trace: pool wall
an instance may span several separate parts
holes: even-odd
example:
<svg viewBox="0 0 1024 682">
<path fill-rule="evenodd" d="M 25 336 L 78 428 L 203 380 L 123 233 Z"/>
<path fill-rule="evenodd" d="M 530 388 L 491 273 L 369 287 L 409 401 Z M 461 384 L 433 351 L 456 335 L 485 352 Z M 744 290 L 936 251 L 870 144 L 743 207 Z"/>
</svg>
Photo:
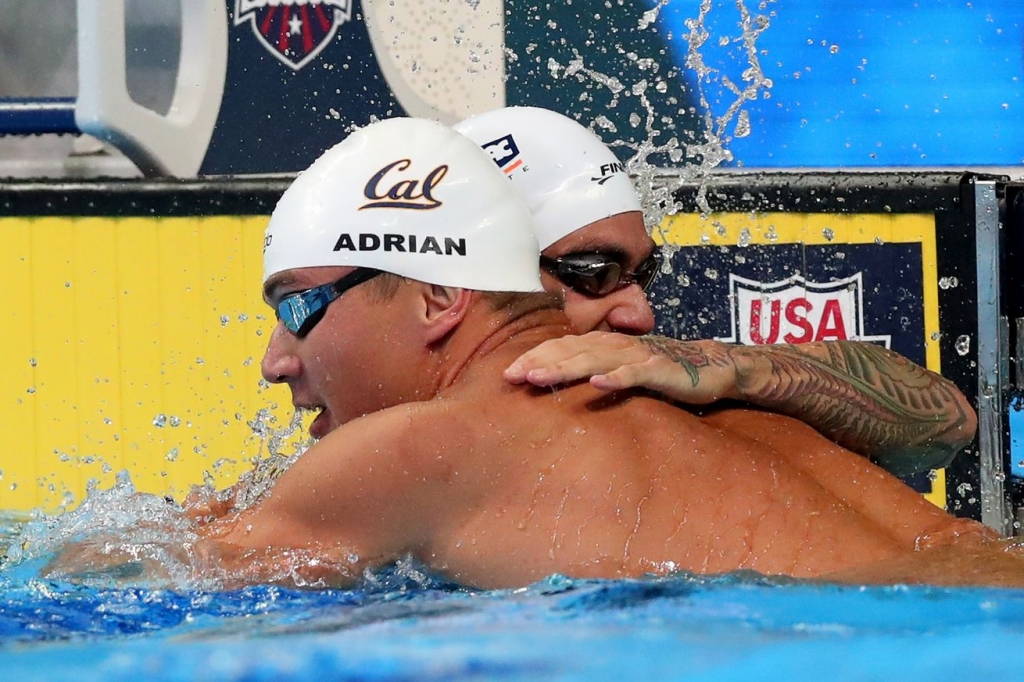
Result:
<svg viewBox="0 0 1024 682">
<path fill-rule="evenodd" d="M 261 298 L 261 243 L 267 217 L 284 184 L 248 182 L 241 188 L 229 182 L 92 182 L 88 183 L 24 183 L 0 187 L 4 212 L 0 229 L 6 247 L 0 256 L 0 280 L 6 293 L 0 314 L 7 331 L 0 343 L 10 371 L 0 390 L 0 438 L 5 446 L 0 461 L 0 509 L 55 508 L 68 492 L 79 501 L 90 477 L 109 485 L 115 472 L 127 468 L 138 488 L 179 497 L 208 470 L 219 484 L 234 482 L 261 448 L 248 423 L 267 407 L 287 423 L 292 412 L 286 388 L 259 386 L 259 360 L 273 319 Z"/>
</svg>

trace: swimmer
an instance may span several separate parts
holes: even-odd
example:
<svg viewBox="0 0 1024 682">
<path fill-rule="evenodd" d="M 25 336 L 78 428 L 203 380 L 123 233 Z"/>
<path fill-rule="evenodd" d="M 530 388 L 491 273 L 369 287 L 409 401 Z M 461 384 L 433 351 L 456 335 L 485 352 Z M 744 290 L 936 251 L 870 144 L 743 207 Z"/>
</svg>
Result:
<svg viewBox="0 0 1024 682">
<path fill-rule="evenodd" d="M 945 466 L 974 437 L 977 421 L 973 407 L 953 383 L 878 345 L 853 341 L 817 342 L 798 345 L 748 346 L 708 340 L 683 341 L 647 335 L 654 327 L 654 316 L 644 292 L 659 271 L 658 252 L 644 225 L 642 208 L 624 166 L 596 135 L 567 116 L 540 108 L 510 107 L 475 115 L 453 127 L 486 149 L 530 206 L 535 220 L 545 289 L 565 295 L 565 311 L 580 335 L 545 343 L 516 360 L 505 373 L 509 382 L 553 386 L 589 377 L 592 386 L 607 391 L 640 386 L 686 405 L 705 406 L 731 400 L 795 417 L 842 446 L 866 456 L 898 476 Z"/>
<path fill-rule="evenodd" d="M 862 457 L 843 449 L 795 419 L 754 409 L 702 416 L 634 389 L 607 392 L 583 382 L 553 390 L 504 381 L 503 370 L 526 351 L 573 331 L 557 297 L 541 291 L 530 211 L 476 144 L 440 124 L 416 119 L 390 119 L 361 129 L 323 155 L 285 191 L 267 227 L 264 252 L 264 295 L 279 318 L 261 365 L 266 380 L 288 384 L 295 406 L 321 411 L 309 429 L 318 439 L 255 505 L 200 526 L 188 552 L 195 568 L 225 587 L 260 582 L 308 585 L 349 584 L 371 569 L 410 555 L 458 583 L 487 588 L 521 586 L 555 573 L 584 578 L 617 578 L 682 570 L 708 574 L 747 569 L 770 575 L 884 581 L 892 572 L 904 577 L 922 562 L 932 583 L 1024 584 L 1024 563 L 1007 554 L 988 528 L 944 512 Z M 92 572 L 121 559 L 100 544 L 92 556 L 74 553 L 78 566 L 57 566 L 57 573 Z"/>
</svg>

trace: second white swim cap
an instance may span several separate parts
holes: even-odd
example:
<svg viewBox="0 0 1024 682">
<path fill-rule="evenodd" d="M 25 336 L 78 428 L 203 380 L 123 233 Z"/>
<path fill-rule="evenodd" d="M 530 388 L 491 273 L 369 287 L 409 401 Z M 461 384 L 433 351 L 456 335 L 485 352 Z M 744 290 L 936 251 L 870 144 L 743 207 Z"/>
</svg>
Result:
<svg viewBox="0 0 1024 682">
<path fill-rule="evenodd" d="M 482 146 L 492 157 L 527 202 L 534 217 L 539 245 L 542 250 L 569 234 L 595 221 L 629 211 L 641 211 L 642 207 L 623 164 L 595 134 L 571 118 L 549 110 L 532 107 L 508 107 L 475 115 L 452 127 Z"/>
<path fill-rule="evenodd" d="M 443 124 L 423 119 L 397 118 L 373 123 L 357 131 L 319 157 L 282 195 L 266 228 L 264 246 L 264 282 L 273 275 L 289 269 L 322 266 L 368 267 L 433 284 L 488 291 L 542 292 L 538 268 L 539 250 L 529 209 L 488 156 L 471 141 Z"/>
</svg>

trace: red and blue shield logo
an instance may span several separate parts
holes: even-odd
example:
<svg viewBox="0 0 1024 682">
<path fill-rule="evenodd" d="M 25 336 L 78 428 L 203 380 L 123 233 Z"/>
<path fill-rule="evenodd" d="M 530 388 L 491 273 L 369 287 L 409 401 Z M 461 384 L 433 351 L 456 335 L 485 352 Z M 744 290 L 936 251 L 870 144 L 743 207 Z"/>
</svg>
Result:
<svg viewBox="0 0 1024 682">
<path fill-rule="evenodd" d="M 302 68 L 317 56 L 336 34 L 338 27 L 351 19 L 353 0 L 236 0 L 234 22 L 236 26 L 249 22 L 256 37 L 272 55 L 284 64 L 296 71 Z"/>
</svg>

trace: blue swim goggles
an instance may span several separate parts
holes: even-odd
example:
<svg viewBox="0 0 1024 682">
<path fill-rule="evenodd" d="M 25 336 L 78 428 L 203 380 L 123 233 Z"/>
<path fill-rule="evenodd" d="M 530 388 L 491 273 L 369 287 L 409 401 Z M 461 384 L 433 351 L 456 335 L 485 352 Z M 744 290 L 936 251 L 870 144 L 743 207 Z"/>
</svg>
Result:
<svg viewBox="0 0 1024 682">
<path fill-rule="evenodd" d="M 276 304 L 275 309 L 276 316 L 290 332 L 301 338 L 307 335 L 324 316 L 328 305 L 351 289 L 383 273 L 379 270 L 367 268 L 358 268 L 334 282 L 289 294 Z"/>
</svg>

